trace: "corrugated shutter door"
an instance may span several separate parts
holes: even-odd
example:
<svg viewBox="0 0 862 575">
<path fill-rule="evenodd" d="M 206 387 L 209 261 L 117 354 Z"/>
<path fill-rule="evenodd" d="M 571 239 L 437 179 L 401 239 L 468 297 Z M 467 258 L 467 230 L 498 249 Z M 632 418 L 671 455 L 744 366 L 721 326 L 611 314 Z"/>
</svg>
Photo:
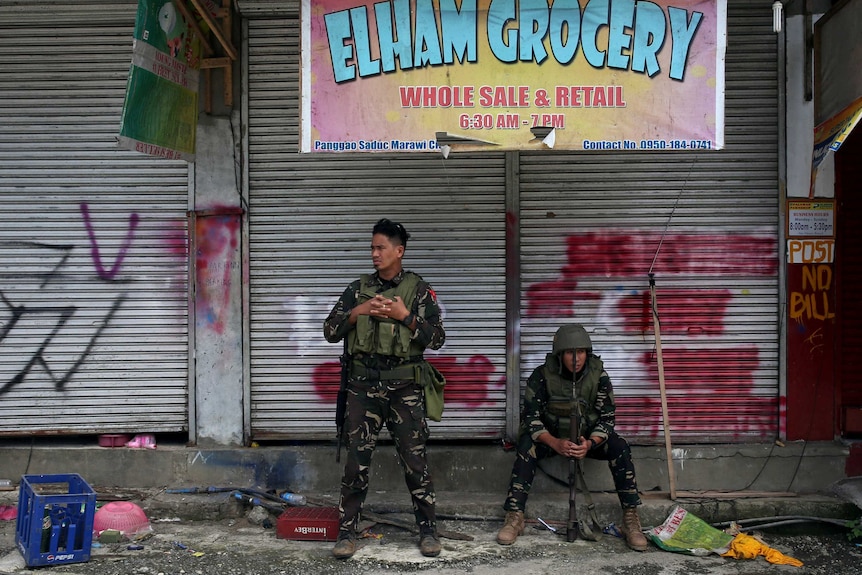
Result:
<svg viewBox="0 0 862 575">
<path fill-rule="evenodd" d="M 726 65 L 726 150 L 708 153 L 526 153 L 521 155 L 522 378 L 544 360 L 557 325 L 568 322 L 585 324 L 615 386 L 618 429 L 637 441 L 663 441 L 658 374 L 650 309 L 648 272 L 654 272 L 673 440 L 724 442 L 774 439 L 778 428 L 778 191 L 777 36 L 772 32 L 770 2 L 731 1 L 728 10 L 728 45 Z"/>
<path fill-rule="evenodd" d="M 188 166 L 117 149 L 116 140 L 130 62 L 136 2 L 43 2 L 0 4 L 0 203 L 0 435 L 44 433 L 173 432 L 187 430 L 188 341 L 186 223 Z"/>
<path fill-rule="evenodd" d="M 299 19 L 296 11 L 254 19 L 255 12 L 245 19 L 248 63 L 247 110 L 249 177 L 249 205 L 251 320 L 251 429 L 253 438 L 332 438 L 341 346 L 327 343 L 322 336 L 322 322 L 349 282 L 372 270 L 369 249 L 372 225 L 383 216 L 403 223 L 412 236 L 405 257 L 405 268 L 417 272 L 432 284 L 444 311 L 447 341 L 442 349 L 425 355 L 448 376 L 444 421 L 432 424 L 433 436 L 454 438 L 499 437 L 505 424 L 505 175 L 503 155 L 459 155 L 445 160 L 437 154 L 378 155 L 374 154 L 328 155 L 298 154 L 299 94 Z"/>
</svg>

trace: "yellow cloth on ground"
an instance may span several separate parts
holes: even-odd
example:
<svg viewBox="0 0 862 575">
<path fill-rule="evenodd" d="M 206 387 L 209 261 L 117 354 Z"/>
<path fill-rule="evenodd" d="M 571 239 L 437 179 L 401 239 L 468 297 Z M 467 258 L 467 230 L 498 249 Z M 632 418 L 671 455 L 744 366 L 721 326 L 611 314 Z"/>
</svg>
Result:
<svg viewBox="0 0 862 575">
<path fill-rule="evenodd" d="M 738 559 L 753 559 L 759 556 L 764 556 L 767 561 L 773 564 L 791 565 L 798 567 L 803 566 L 802 562 L 762 543 L 754 537 L 741 533 L 736 535 L 730 545 L 730 549 L 727 552 L 720 554 L 724 557 L 730 557 Z"/>
</svg>

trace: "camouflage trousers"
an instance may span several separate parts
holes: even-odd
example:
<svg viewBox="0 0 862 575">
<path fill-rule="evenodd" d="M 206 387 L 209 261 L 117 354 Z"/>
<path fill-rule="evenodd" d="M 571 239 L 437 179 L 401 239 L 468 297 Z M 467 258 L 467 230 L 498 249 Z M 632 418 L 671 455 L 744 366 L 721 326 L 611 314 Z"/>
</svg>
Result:
<svg viewBox="0 0 862 575">
<path fill-rule="evenodd" d="M 607 461 L 621 506 L 625 508 L 635 507 L 641 504 L 636 481 L 634 465 L 632 461 L 630 447 L 624 439 L 613 432 L 604 443 L 588 452 L 587 458 Z M 524 511 L 528 495 L 540 460 L 557 454 L 553 449 L 543 443 L 535 443 L 528 432 L 521 432 L 518 439 L 516 459 L 513 466 L 508 493 L 503 508 L 507 511 Z"/>
<path fill-rule="evenodd" d="M 436 529 L 436 495 L 427 464 L 426 447 L 429 431 L 425 417 L 424 398 L 421 386 L 412 382 L 394 389 L 372 382 L 364 382 L 359 385 L 350 385 L 348 389 L 345 428 L 348 438 L 347 459 L 342 480 L 339 509 L 340 515 L 340 530 L 354 532 L 358 524 L 369 486 L 369 473 L 372 457 L 382 425 L 386 425 L 393 440 L 411 497 L 416 522 L 421 530 Z"/>
</svg>

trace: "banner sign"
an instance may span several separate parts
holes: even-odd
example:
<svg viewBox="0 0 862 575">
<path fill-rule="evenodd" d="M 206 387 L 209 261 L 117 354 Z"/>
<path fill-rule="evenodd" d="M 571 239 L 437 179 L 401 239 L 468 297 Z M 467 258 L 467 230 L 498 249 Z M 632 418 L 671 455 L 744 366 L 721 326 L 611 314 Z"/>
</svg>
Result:
<svg viewBox="0 0 862 575">
<path fill-rule="evenodd" d="M 133 53 L 119 133 L 119 143 L 121 147 L 164 158 L 194 161 L 198 103 L 199 70 L 201 57 L 200 41 L 193 29 L 170 0 L 139 0 L 134 36 Z M 201 27 L 205 30 L 206 24 L 202 22 Z"/>
<path fill-rule="evenodd" d="M 444 145 L 459 150 L 507 150 L 552 148 L 570 150 L 716 150 L 724 147 L 724 64 L 726 41 L 726 0 L 681 0 L 642 2 L 619 0 L 302 0 L 302 152 L 347 152 L 439 151 Z"/>
<path fill-rule="evenodd" d="M 816 127 L 814 133 L 814 149 L 812 163 L 811 182 L 809 194 L 813 198 L 815 181 L 818 169 L 829 153 L 837 151 L 862 118 L 862 96 L 860 98 L 834 117 Z"/>
<path fill-rule="evenodd" d="M 850 0 L 838 4 L 815 24 L 814 109 L 814 145 L 809 198 L 814 196 L 816 175 L 821 165 L 831 152 L 836 152 L 862 118 L 862 75 L 858 63 L 862 55 L 862 44 L 847 40 L 859 37 L 862 26 L 862 0 Z"/>
<path fill-rule="evenodd" d="M 835 116 L 815 127 L 814 136 L 814 157 L 813 164 L 815 168 L 819 166 L 829 151 L 837 151 L 846 138 L 862 118 L 862 96 Z"/>
</svg>

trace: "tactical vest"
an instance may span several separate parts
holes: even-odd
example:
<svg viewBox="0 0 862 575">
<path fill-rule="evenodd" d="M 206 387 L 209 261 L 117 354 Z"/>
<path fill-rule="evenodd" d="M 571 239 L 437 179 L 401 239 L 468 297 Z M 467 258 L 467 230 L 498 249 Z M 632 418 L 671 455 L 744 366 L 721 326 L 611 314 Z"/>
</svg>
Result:
<svg viewBox="0 0 862 575">
<path fill-rule="evenodd" d="M 421 356 L 425 348 L 412 341 L 412 331 L 397 320 L 377 318 L 367 315 L 359 315 L 354 329 L 348 333 L 348 353 L 353 354 L 358 352 L 370 354 L 378 354 L 403 358 Z M 398 295 L 410 310 L 414 302 L 421 277 L 411 272 L 405 272 L 403 279 L 398 285 L 379 293 L 385 297 L 391 299 Z M 357 304 L 361 304 L 373 298 L 378 294 L 376 285 L 368 273 L 360 276 L 360 290 Z"/>
<path fill-rule="evenodd" d="M 549 399 L 547 412 L 542 422 L 550 429 L 555 429 L 558 436 L 569 437 L 570 416 L 574 401 L 573 387 L 576 383 L 563 377 L 561 373 L 561 362 L 559 355 L 548 354 L 543 368 Z M 577 384 L 579 398 L 585 401 L 586 405 L 582 404 L 581 413 L 582 420 L 581 425 L 582 433 L 586 435 L 596 424 L 600 415 L 595 406 L 600 378 L 603 371 L 603 361 L 595 355 L 589 355 L 583 374 Z"/>
</svg>

